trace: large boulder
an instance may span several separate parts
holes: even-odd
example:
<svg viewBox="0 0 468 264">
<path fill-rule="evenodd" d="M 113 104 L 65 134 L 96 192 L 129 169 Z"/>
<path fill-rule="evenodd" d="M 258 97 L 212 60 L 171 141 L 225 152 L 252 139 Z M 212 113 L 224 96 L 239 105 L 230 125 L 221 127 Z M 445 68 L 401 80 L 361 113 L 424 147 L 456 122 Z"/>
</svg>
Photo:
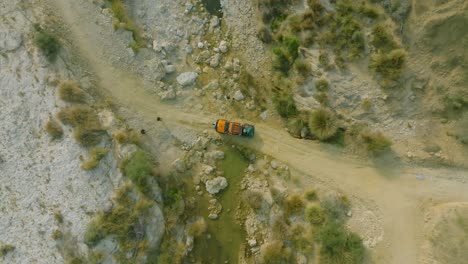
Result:
<svg viewBox="0 0 468 264">
<path fill-rule="evenodd" d="M 180 85 L 185 86 L 189 86 L 194 84 L 198 76 L 199 75 L 195 72 L 183 72 L 185 73 L 181 73 L 177 78 L 177 81 Z"/>
<path fill-rule="evenodd" d="M 206 183 L 205 182 L 207 192 L 211 194 L 216 194 L 227 187 L 228 185 L 226 178 L 222 177 L 217 177 L 211 180 L 207 180 Z"/>
</svg>

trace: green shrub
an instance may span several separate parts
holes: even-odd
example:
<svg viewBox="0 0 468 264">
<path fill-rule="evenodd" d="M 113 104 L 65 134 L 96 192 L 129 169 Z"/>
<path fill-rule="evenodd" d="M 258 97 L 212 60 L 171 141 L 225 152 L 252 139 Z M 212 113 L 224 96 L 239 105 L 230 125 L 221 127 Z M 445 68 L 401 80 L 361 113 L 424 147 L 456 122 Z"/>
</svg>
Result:
<svg viewBox="0 0 468 264">
<path fill-rule="evenodd" d="M 6 256 L 9 253 L 14 251 L 15 250 L 15 246 L 14 246 L 7 244 L 5 244 L 0 246 L 0 255 L 2 258 Z"/>
<path fill-rule="evenodd" d="M 296 60 L 295 64 L 295 68 L 300 75 L 305 78 L 310 75 L 311 71 L 311 67 L 309 63 L 306 61 L 302 59 L 298 60 Z"/>
<path fill-rule="evenodd" d="M 332 138 L 336 133 L 338 128 L 336 118 L 334 114 L 330 111 L 322 108 L 313 112 L 310 117 L 309 124 L 309 129 L 318 139 L 322 140 L 326 140 Z"/>
<path fill-rule="evenodd" d="M 85 94 L 84 92 L 79 86 L 76 82 L 70 81 L 64 81 L 60 83 L 59 88 L 59 98 L 67 102 L 76 103 L 83 103 L 85 100 Z"/>
<path fill-rule="evenodd" d="M 281 117 L 286 118 L 294 117 L 299 113 L 292 95 L 285 95 L 283 96 L 277 96 L 274 101 L 275 101 L 276 109 Z"/>
<path fill-rule="evenodd" d="M 342 195 L 338 196 L 331 196 L 327 197 L 322 201 L 321 202 L 321 206 L 326 214 L 328 219 L 331 221 L 342 222 L 346 219 L 346 214 L 349 212 L 350 208 L 350 203 L 347 197 Z"/>
<path fill-rule="evenodd" d="M 269 29 L 265 27 L 263 27 L 258 31 L 257 36 L 263 43 L 270 43 L 274 40 L 273 39 L 272 35 Z"/>
<path fill-rule="evenodd" d="M 36 27 L 37 31 L 34 40 L 35 45 L 36 45 L 46 58 L 49 62 L 53 62 L 56 60 L 59 50 L 60 52 L 61 45 L 56 36 L 55 36 L 51 33 L 44 30 L 39 27 Z"/>
<path fill-rule="evenodd" d="M 282 38 L 282 42 L 285 46 L 286 47 L 292 63 L 293 62 L 294 62 L 298 56 L 298 51 L 300 44 L 300 43 L 299 39 L 295 36 L 285 36 Z"/>
<path fill-rule="evenodd" d="M 361 106 L 365 111 L 369 111 L 372 107 L 372 101 L 369 99 L 367 98 L 361 101 Z"/>
<path fill-rule="evenodd" d="M 52 239 L 57 240 L 58 240 L 63 238 L 63 234 L 61 230 L 57 229 L 52 233 Z"/>
<path fill-rule="evenodd" d="M 284 246 L 283 242 L 282 242 L 278 240 L 275 240 L 268 243 L 268 244 L 263 247 L 262 255 L 263 263 L 266 264 L 275 264 L 290 263 L 291 259 L 291 251 L 287 248 Z"/>
<path fill-rule="evenodd" d="M 82 257 L 80 256 L 77 256 L 73 257 L 65 263 L 70 264 L 86 264 L 86 260 Z"/>
<path fill-rule="evenodd" d="M 317 193 L 315 189 L 310 189 L 305 192 L 305 198 L 309 201 L 314 201 L 318 199 L 318 197 Z"/>
<path fill-rule="evenodd" d="M 309 205 L 305 210 L 305 215 L 307 220 L 313 225 L 321 225 L 325 220 L 325 214 L 324 212 L 319 206 L 315 205 Z"/>
<path fill-rule="evenodd" d="M 284 202 L 283 206 L 286 214 L 289 215 L 297 214 L 301 212 L 304 208 L 305 205 L 303 200 L 301 196 L 297 194 L 295 194 L 288 196 L 284 201 Z"/>
<path fill-rule="evenodd" d="M 287 128 L 290 135 L 296 138 L 301 138 L 301 132 L 303 128 L 307 125 L 301 117 L 295 117 L 290 119 L 289 119 L 287 123 Z"/>
<path fill-rule="evenodd" d="M 456 126 L 455 137 L 459 142 L 463 144 L 468 145 L 468 113 L 464 113 L 458 122 Z"/>
<path fill-rule="evenodd" d="M 113 134 L 113 138 L 119 143 L 121 144 L 125 144 L 129 143 L 131 144 L 140 145 L 142 140 L 140 134 L 132 130 L 122 130 Z"/>
<path fill-rule="evenodd" d="M 382 75 L 386 79 L 395 79 L 399 78 L 403 68 L 406 58 L 406 52 L 402 49 L 396 49 L 387 54 L 380 52 L 376 53 L 371 56 L 370 67 L 372 69 L 377 73 Z"/>
<path fill-rule="evenodd" d="M 130 46 L 134 51 L 138 51 L 140 48 L 144 47 L 144 41 L 141 36 L 140 32 L 135 23 L 128 14 L 124 4 L 122 0 L 107 0 L 108 3 L 110 3 L 110 9 L 114 17 L 117 19 L 118 23 L 115 23 L 114 26 L 116 28 L 122 28 L 131 32 L 133 37 L 134 41 Z"/>
<path fill-rule="evenodd" d="M 359 264 L 363 263 L 365 252 L 365 248 L 360 237 L 353 233 L 346 230 L 341 224 L 334 222 L 329 222 L 320 230 L 319 237 L 319 241 L 322 245 L 320 253 L 320 263 L 341 264 Z"/>
<path fill-rule="evenodd" d="M 116 203 L 112 209 L 108 212 L 101 212 L 92 222 L 89 226 L 85 234 L 85 242 L 90 246 L 94 246 L 102 239 L 107 236 L 111 236 L 116 239 L 119 245 L 119 251 L 113 255 L 118 259 L 125 259 L 129 253 L 139 255 L 147 252 L 147 243 L 145 227 L 150 208 L 154 206 L 154 202 L 141 197 L 137 201 L 130 185 L 126 184 L 117 191 L 115 199 Z"/>
<path fill-rule="evenodd" d="M 87 106 L 75 106 L 62 109 L 58 114 L 58 118 L 60 119 L 62 123 L 72 126 L 74 129 L 74 137 L 81 145 L 85 147 L 94 146 L 100 143 L 105 131 L 101 126 L 99 120 L 98 116 L 94 110 Z"/>
<path fill-rule="evenodd" d="M 370 18 L 375 19 L 379 17 L 379 12 L 374 8 L 368 5 L 363 2 L 359 7 L 358 10 L 358 12 Z"/>
<path fill-rule="evenodd" d="M 124 173 L 137 187 L 143 194 L 148 194 L 150 190 L 150 187 L 148 182 L 149 178 L 153 176 L 153 165 L 151 161 L 146 153 L 140 150 L 138 150 L 127 160 L 124 163 L 122 167 Z"/>
<path fill-rule="evenodd" d="M 372 132 L 368 130 L 363 130 L 360 135 L 364 142 L 368 151 L 373 154 L 379 154 L 386 151 L 390 149 L 392 142 L 380 132 Z"/>
<path fill-rule="evenodd" d="M 188 224 L 186 228 L 187 228 L 187 231 L 188 235 L 195 237 L 198 237 L 205 233 L 207 229 L 207 225 L 205 220 L 203 218 L 199 218 L 193 222 Z"/>
<path fill-rule="evenodd" d="M 277 47 L 273 49 L 274 56 L 275 55 L 273 63 L 273 68 L 278 71 L 285 75 L 287 75 L 291 67 L 291 63 L 287 53 L 284 49 Z"/>
<path fill-rule="evenodd" d="M 375 26 L 372 30 L 372 39 L 370 43 L 376 48 L 385 51 L 389 51 L 394 49 L 398 47 L 398 44 L 394 41 L 393 36 L 389 33 L 384 25 L 380 24 Z"/>
<path fill-rule="evenodd" d="M 64 220 L 63 218 L 63 214 L 62 216 L 61 212 L 55 212 L 54 214 L 54 218 L 57 223 L 62 224 Z"/>
<path fill-rule="evenodd" d="M 327 52 L 323 50 L 320 50 L 319 55 L 319 61 L 320 65 L 324 66 L 325 67 L 329 65 L 329 58 Z"/>
<path fill-rule="evenodd" d="M 102 148 L 94 148 L 91 150 L 90 157 L 90 158 L 81 165 L 81 168 L 84 170 L 92 170 L 98 167 L 99 163 L 100 163 L 101 159 L 105 157 L 109 151 L 108 149 Z"/>
<path fill-rule="evenodd" d="M 315 13 L 321 13 L 324 9 L 324 8 L 320 0 L 307 0 L 307 3 L 311 10 Z"/>
<path fill-rule="evenodd" d="M 315 86 L 318 91 L 323 92 L 328 91 L 330 85 L 327 79 L 323 78 L 320 79 L 315 82 Z"/>
<path fill-rule="evenodd" d="M 55 121 L 54 120 L 50 120 L 46 123 L 45 128 L 46 132 L 49 134 L 52 139 L 58 139 L 62 138 L 63 134 L 63 130 L 61 126 Z"/>
</svg>

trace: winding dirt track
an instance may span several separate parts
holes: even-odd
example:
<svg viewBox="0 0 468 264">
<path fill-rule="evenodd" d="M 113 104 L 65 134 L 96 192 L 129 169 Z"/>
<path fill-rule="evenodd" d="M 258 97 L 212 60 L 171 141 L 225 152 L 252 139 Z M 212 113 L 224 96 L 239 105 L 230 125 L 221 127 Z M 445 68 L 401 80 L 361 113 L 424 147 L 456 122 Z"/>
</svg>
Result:
<svg viewBox="0 0 468 264">
<path fill-rule="evenodd" d="M 417 167 L 401 164 L 377 167 L 325 150 L 317 143 L 292 138 L 283 129 L 263 124 L 256 124 L 258 134 L 253 142 L 247 142 L 250 146 L 287 164 L 304 175 L 302 181 L 307 185 L 311 176 L 334 188 L 338 188 L 349 196 L 368 201 L 376 205 L 382 214 L 384 237 L 378 248 L 375 258 L 377 263 L 413 264 L 418 262 L 418 253 L 422 236 L 423 212 L 427 206 L 438 203 L 468 201 L 468 184 L 458 179 L 468 179 L 468 171 L 437 170 Z M 80 53 L 89 63 L 100 84 L 119 104 L 130 109 L 147 121 L 156 121 L 156 116 L 162 116 L 166 122 L 174 122 L 198 128 L 205 127 L 218 117 L 204 113 L 186 113 L 174 107 L 163 104 L 157 98 L 146 93 L 140 80 L 122 69 L 117 69 L 111 66 L 107 59 L 102 56 L 104 47 L 99 27 L 94 21 L 99 11 L 90 1 L 52 0 L 53 8 L 66 24 Z M 414 179 L 417 172 L 425 175 L 425 181 Z M 247 144 L 239 138 L 239 144 Z"/>
</svg>

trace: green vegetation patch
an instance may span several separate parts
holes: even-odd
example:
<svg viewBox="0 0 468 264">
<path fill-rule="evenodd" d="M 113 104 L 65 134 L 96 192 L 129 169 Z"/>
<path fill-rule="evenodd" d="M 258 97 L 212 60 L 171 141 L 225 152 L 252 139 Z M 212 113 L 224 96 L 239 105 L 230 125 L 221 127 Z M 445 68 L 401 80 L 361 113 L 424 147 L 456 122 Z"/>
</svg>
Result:
<svg viewBox="0 0 468 264">
<path fill-rule="evenodd" d="M 320 253 L 320 257 L 321 263 L 340 264 L 360 264 L 363 262 L 365 254 L 365 249 L 361 238 L 357 235 L 347 230 L 341 225 L 335 222 L 328 222 L 320 231 L 318 239 L 322 246 Z"/>
<path fill-rule="evenodd" d="M 379 132 L 373 132 L 369 130 L 363 130 L 360 135 L 363 140 L 366 147 L 369 152 L 373 154 L 380 154 L 390 149 L 392 143 L 383 133 Z"/>
<path fill-rule="evenodd" d="M 272 50 L 275 56 L 273 64 L 274 69 L 280 72 L 284 75 L 288 75 L 289 71 L 297 58 L 299 54 L 298 50 L 300 43 L 299 39 L 295 36 L 282 36 L 280 40 L 279 45 Z"/>
<path fill-rule="evenodd" d="M 402 49 L 396 49 L 388 53 L 379 52 L 372 54 L 369 67 L 377 73 L 381 75 L 385 79 L 390 80 L 394 80 L 399 78 L 406 60 L 406 52 Z"/>
<path fill-rule="evenodd" d="M 15 250 L 15 246 L 7 244 L 5 244 L 0 246 L 0 256 L 3 258 L 4 257 L 11 252 L 13 252 Z"/>
<path fill-rule="evenodd" d="M 121 167 L 124 173 L 135 185 L 142 193 L 146 194 L 150 194 L 151 190 L 151 185 L 150 187 L 149 181 L 150 177 L 153 177 L 153 173 L 154 165 L 147 154 L 143 150 L 138 150 L 129 158 L 122 161 Z"/>
<path fill-rule="evenodd" d="M 297 108 L 294 100 L 292 94 L 287 94 L 283 95 L 278 95 L 274 100 L 277 112 L 278 112 L 280 116 L 284 118 L 288 118 L 296 116 L 298 114 L 298 110 Z"/>
<path fill-rule="evenodd" d="M 55 62 L 56 59 L 59 52 L 61 48 L 61 45 L 58 39 L 52 32 L 42 29 L 39 25 L 35 25 L 35 30 L 36 30 L 34 39 L 34 43 L 49 62 Z"/>
<path fill-rule="evenodd" d="M 62 123 L 72 126 L 74 129 L 74 136 L 77 141 L 83 146 L 87 147 L 94 146 L 100 143 L 103 135 L 105 131 L 101 126 L 97 115 L 95 111 L 91 108 L 87 106 L 74 106 L 72 107 L 64 108 L 58 113 L 58 117 Z"/>
<path fill-rule="evenodd" d="M 132 190 L 131 185 L 127 184 L 120 188 L 115 197 L 116 205 L 108 212 L 101 212 L 93 222 L 89 225 L 85 235 L 85 243 L 90 246 L 94 246 L 105 237 L 110 236 L 114 237 L 117 241 L 119 245 L 119 249 L 114 256 L 119 260 L 123 260 L 123 263 L 128 263 L 127 254 L 134 257 L 139 256 L 147 253 L 148 247 L 148 243 L 145 231 L 145 227 L 151 208 L 155 205 L 154 202 L 143 197 L 136 199 L 137 195 Z"/>
<path fill-rule="evenodd" d="M 370 43 L 377 49 L 385 51 L 389 51 L 398 48 L 398 44 L 395 41 L 393 37 L 387 30 L 386 26 L 381 24 L 375 26 L 372 30 L 372 38 Z"/>
<path fill-rule="evenodd" d="M 266 264 L 272 264 L 291 263 L 292 257 L 292 255 L 290 249 L 285 246 L 282 241 L 276 240 L 270 242 L 263 248 L 262 255 L 263 263 Z"/>
<path fill-rule="evenodd" d="M 118 22 L 113 24 L 115 28 L 121 28 L 132 32 L 132 34 L 134 41 L 130 46 L 134 51 L 138 51 L 139 49 L 144 47 L 144 40 L 141 35 L 140 31 L 134 21 L 130 17 L 122 0 L 106 0 L 114 17 Z"/>
</svg>

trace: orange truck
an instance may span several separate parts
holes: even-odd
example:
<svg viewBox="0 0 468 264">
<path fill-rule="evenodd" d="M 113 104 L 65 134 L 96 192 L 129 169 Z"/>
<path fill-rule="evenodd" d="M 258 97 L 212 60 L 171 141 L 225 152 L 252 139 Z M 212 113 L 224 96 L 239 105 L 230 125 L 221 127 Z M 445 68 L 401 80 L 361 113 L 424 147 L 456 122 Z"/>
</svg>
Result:
<svg viewBox="0 0 468 264">
<path fill-rule="evenodd" d="M 253 137 L 255 132 L 255 128 L 253 125 L 247 124 L 242 124 L 237 122 L 233 122 L 223 119 L 218 119 L 213 125 L 215 129 L 218 133 L 224 134 L 237 135 L 245 137 Z"/>
</svg>

